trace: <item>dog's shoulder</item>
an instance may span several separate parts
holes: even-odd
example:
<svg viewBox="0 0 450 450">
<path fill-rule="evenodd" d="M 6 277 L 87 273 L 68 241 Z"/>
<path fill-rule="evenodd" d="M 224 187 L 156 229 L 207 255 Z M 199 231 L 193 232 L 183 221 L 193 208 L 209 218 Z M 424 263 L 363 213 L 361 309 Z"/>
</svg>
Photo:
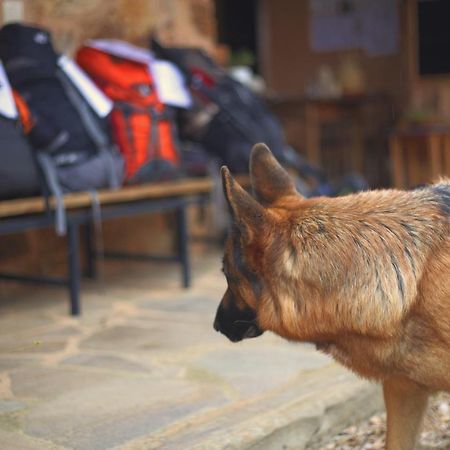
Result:
<svg viewBox="0 0 450 450">
<path fill-rule="evenodd" d="M 429 188 L 433 193 L 436 197 L 436 201 L 437 201 L 441 209 L 445 214 L 450 215 L 450 179 L 446 178 L 448 179 L 443 179 Z"/>
<path fill-rule="evenodd" d="M 348 203 L 359 207 L 361 211 L 381 212 L 393 211 L 399 212 L 419 213 L 428 209 L 431 214 L 431 209 L 437 208 L 442 214 L 450 215 L 450 179 L 441 179 L 438 183 L 410 190 L 384 189 L 367 191 L 350 195 L 348 199 Z"/>
</svg>

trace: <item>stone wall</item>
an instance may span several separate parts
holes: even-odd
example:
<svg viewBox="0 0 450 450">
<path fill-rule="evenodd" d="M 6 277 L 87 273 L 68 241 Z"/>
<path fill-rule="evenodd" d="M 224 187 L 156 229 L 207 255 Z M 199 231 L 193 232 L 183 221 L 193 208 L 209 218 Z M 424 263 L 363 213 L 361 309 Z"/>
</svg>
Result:
<svg viewBox="0 0 450 450">
<path fill-rule="evenodd" d="M 151 32 L 155 31 L 166 44 L 174 44 L 199 46 L 212 51 L 216 38 L 216 31 L 213 0 L 0 0 L 1 10 L 0 21 L 8 20 L 8 13 L 16 16 L 18 8 L 23 11 L 23 20 L 44 26 L 52 31 L 55 43 L 60 51 L 72 53 L 80 43 L 89 38 L 114 38 L 126 40 L 137 45 L 146 46 Z"/>
</svg>

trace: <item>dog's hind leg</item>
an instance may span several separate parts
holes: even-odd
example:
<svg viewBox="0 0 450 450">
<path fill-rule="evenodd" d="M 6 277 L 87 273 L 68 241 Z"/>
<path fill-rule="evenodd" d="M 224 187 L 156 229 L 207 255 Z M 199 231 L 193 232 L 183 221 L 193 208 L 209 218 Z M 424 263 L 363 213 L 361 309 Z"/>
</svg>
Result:
<svg viewBox="0 0 450 450">
<path fill-rule="evenodd" d="M 387 414 L 387 425 L 386 450 L 413 450 L 420 430 L 423 416 L 427 406 L 429 391 L 428 391 L 414 382 L 404 377 L 386 379 L 383 384 L 384 397 Z"/>
</svg>

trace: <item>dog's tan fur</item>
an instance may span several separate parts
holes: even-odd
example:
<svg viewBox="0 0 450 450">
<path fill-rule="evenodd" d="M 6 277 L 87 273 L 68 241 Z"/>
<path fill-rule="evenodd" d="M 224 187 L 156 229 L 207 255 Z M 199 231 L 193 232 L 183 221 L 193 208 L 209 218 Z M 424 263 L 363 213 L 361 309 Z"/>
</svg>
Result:
<svg viewBox="0 0 450 450">
<path fill-rule="evenodd" d="M 253 149 L 250 169 L 255 200 L 233 180 L 226 167 L 222 172 L 225 193 L 233 219 L 233 231 L 227 243 L 224 260 L 224 271 L 228 280 L 228 289 L 220 306 L 225 313 L 232 304 L 237 312 L 246 310 L 255 311 L 255 323 L 262 331 L 269 330 L 290 340 L 315 343 L 317 347 L 360 375 L 383 382 L 388 418 L 387 449 L 392 450 L 409 450 L 413 448 L 429 392 L 439 390 L 450 390 L 450 185 L 447 180 L 430 187 L 408 192 L 395 190 L 369 191 L 338 198 L 320 198 L 306 199 L 297 194 L 292 181 L 264 145 L 258 145 Z M 216 328 L 222 330 L 223 315 L 217 313 Z"/>
</svg>

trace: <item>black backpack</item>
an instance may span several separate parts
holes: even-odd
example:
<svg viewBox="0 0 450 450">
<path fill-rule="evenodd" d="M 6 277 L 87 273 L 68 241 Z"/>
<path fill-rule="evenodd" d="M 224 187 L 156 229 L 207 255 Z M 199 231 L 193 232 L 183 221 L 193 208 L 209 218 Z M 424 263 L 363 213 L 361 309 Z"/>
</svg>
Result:
<svg viewBox="0 0 450 450">
<path fill-rule="evenodd" d="M 171 61 L 181 70 L 194 100 L 194 105 L 181 119 L 180 127 L 184 138 L 202 144 L 206 151 L 219 159 L 219 163 L 227 165 L 233 172 L 248 173 L 250 150 L 257 141 L 266 143 L 280 162 L 285 162 L 286 145 L 281 125 L 259 97 L 242 84 L 235 80 L 213 62 L 211 58 L 202 50 L 194 48 L 166 48 L 153 39 L 150 46 L 159 58 Z"/>
<path fill-rule="evenodd" d="M 286 144 L 281 124 L 267 107 L 262 99 L 248 88 L 231 77 L 214 62 L 204 51 L 194 48 L 164 48 L 156 39 L 151 39 L 151 47 L 158 57 L 173 62 L 181 71 L 194 99 L 194 106 L 181 116 L 179 126 L 183 138 L 201 145 L 208 154 L 214 156 L 220 164 L 226 164 L 234 173 L 248 173 L 250 152 L 255 143 L 265 142 L 280 163 L 295 170 L 297 188 L 304 196 L 330 195 L 367 189 L 367 184 L 363 178 L 356 174 L 350 174 L 337 182 L 330 182 L 321 169 L 311 164 L 299 155 L 293 148 Z M 314 183 L 310 188 L 310 181 Z"/>
<path fill-rule="evenodd" d="M 30 196 L 39 194 L 41 186 L 40 179 L 36 166 L 32 150 L 22 131 L 18 113 L 10 87 L 2 66 L 0 62 L 0 93 L 2 100 L 2 104 L 0 110 L 0 199 L 9 199 Z"/>
<path fill-rule="evenodd" d="M 36 122 L 29 138 L 45 177 L 49 189 L 62 206 L 62 193 L 70 191 L 91 190 L 106 187 L 116 188 L 121 184 L 123 176 L 123 160 L 110 141 L 107 124 L 107 117 L 101 117 L 65 69 L 70 64 L 75 64 L 66 57 L 58 55 L 53 48 L 50 34 L 43 29 L 18 23 L 6 24 L 0 31 L 0 55 L 10 82 L 26 102 Z"/>
</svg>

